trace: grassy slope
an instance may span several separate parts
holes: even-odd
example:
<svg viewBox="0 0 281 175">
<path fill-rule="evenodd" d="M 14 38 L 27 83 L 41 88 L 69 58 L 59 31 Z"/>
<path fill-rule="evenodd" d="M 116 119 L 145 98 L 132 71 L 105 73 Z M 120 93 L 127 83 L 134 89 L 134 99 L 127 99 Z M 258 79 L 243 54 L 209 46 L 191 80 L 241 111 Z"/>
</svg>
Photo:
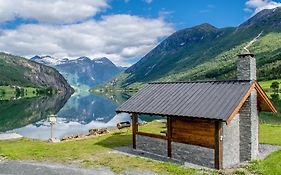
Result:
<svg viewBox="0 0 281 175">
<path fill-rule="evenodd" d="M 26 67 L 18 65 L 19 60 L 22 60 L 23 58 L 7 54 L 3 53 L 0 53 L 0 86 L 1 84 L 21 85 L 28 86 L 32 86 L 32 83 L 28 80 L 26 76 L 24 76 L 25 73 L 30 71 L 30 69 Z"/>
<path fill-rule="evenodd" d="M 93 138 L 75 141 L 64 142 L 56 144 L 49 144 L 45 142 L 26 139 L 11 141 L 0 141 L 0 155 L 4 156 L 10 159 L 17 160 L 38 160 L 42 161 L 46 160 L 67 163 L 79 162 L 82 167 L 103 166 L 110 167 L 114 171 L 119 173 L 128 169 L 149 170 L 157 173 L 174 174 L 203 174 L 202 171 L 182 167 L 179 165 L 170 163 L 154 161 L 137 157 L 131 157 L 124 155 L 112 153 L 114 147 L 127 145 L 131 144 L 131 134 L 124 132 L 119 132 L 115 131 L 110 134 Z"/>
<path fill-rule="evenodd" d="M 216 77 L 223 79 L 235 78 L 235 67 L 237 59 L 237 55 L 243 47 L 246 43 L 239 45 L 228 51 L 223 52 L 210 61 L 204 63 L 191 69 L 185 70 L 168 76 L 163 78 L 162 80 L 170 81 L 173 80 L 201 79 Z M 280 72 L 275 72 L 274 66 L 280 65 L 280 59 L 279 52 L 280 54 L 281 35 L 280 33 L 270 33 L 260 38 L 250 49 L 256 55 L 258 71 L 258 75 L 259 79 L 265 79 L 265 77 L 270 78 L 275 78 L 279 75 L 274 74 Z"/>
<path fill-rule="evenodd" d="M 162 76 L 162 78 L 153 81 L 184 81 L 188 80 L 211 79 L 215 78 L 218 79 L 235 79 L 236 71 L 236 62 L 238 58 L 237 55 L 243 48 L 248 42 L 236 46 L 229 50 L 222 52 L 213 58 L 210 58 L 209 61 L 203 62 L 203 63 L 191 68 L 179 70 L 173 70 L 172 67 L 169 74 Z M 257 61 L 257 71 L 258 79 L 261 80 L 275 79 L 280 78 L 281 74 L 281 47 L 280 49 L 281 41 L 281 33 L 270 33 L 258 38 L 260 39 L 249 48 L 253 54 L 255 53 Z M 120 87 L 133 88 L 133 89 L 142 87 L 145 82 L 135 82 L 131 84 L 123 84 L 126 80 L 131 75 L 123 73 L 117 79 L 117 83 L 113 87 L 109 85 L 109 89 L 120 89 Z"/>
</svg>

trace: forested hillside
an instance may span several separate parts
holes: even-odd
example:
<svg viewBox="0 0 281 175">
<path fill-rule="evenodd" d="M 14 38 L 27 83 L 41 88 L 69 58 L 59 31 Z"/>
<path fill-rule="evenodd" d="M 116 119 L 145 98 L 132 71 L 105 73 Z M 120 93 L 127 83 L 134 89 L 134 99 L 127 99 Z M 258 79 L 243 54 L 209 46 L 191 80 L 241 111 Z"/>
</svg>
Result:
<svg viewBox="0 0 281 175">
<path fill-rule="evenodd" d="M 217 28 L 209 24 L 204 24 L 190 28 L 184 29 L 176 32 L 169 37 L 152 50 L 138 62 L 129 68 L 115 80 L 114 84 L 120 87 L 132 87 L 150 81 L 162 80 L 169 81 L 205 79 L 232 79 L 236 78 L 236 65 L 237 55 L 250 41 L 259 36 L 255 43 L 247 48 L 256 55 L 258 74 L 258 80 L 281 78 L 281 7 L 276 9 L 264 10 L 237 27 L 223 28 Z"/>
<path fill-rule="evenodd" d="M 61 74 L 53 68 L 31 61 L 24 58 L 4 53 L 0 53 L 0 86 L 4 86 L 9 85 L 29 87 L 43 88 L 47 88 L 49 87 L 61 91 L 65 91 L 72 92 L 73 90 Z"/>
</svg>

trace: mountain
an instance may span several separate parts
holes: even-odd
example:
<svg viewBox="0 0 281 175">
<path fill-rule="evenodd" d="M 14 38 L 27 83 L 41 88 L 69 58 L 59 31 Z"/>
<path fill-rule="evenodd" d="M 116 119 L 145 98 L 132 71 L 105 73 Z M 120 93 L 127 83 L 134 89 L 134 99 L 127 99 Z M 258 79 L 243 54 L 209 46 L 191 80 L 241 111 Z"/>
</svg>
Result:
<svg viewBox="0 0 281 175">
<path fill-rule="evenodd" d="M 60 59 L 53 57 L 52 57 L 48 55 L 44 56 L 39 56 L 37 55 L 33 57 L 29 60 L 35 61 L 42 64 L 50 66 L 54 66 L 60 64 L 62 64 L 70 60 L 67 58 Z"/>
<path fill-rule="evenodd" d="M 60 91 L 68 92 L 72 92 L 73 90 L 62 75 L 55 69 L 33 61 L 31 61 L 22 57 L 16 56 L 9 54 L 4 53 L 0 53 L 0 85 L 11 85 L 28 86 L 42 88 L 51 87 Z"/>
<path fill-rule="evenodd" d="M 135 64 L 127 69 L 124 74 L 120 75 L 115 83 L 119 86 L 124 87 L 133 87 L 151 81 L 176 81 L 202 79 L 234 79 L 236 74 L 236 67 L 237 54 L 251 41 L 257 37 L 257 41 L 253 44 L 249 46 L 249 50 L 256 55 L 258 71 L 258 79 L 272 79 L 281 77 L 281 8 L 274 8 L 276 9 L 263 10 L 248 20 L 237 27 L 218 28 L 206 23 L 193 27 L 181 30 L 176 32 L 163 41 Z"/>
<path fill-rule="evenodd" d="M 107 58 L 103 57 L 104 58 L 97 58 L 92 60 L 87 57 L 82 57 L 72 60 L 65 58 L 64 59 L 54 58 L 50 56 L 34 56 L 31 60 L 51 66 L 57 69 L 67 80 L 73 87 L 88 88 L 93 87 L 104 83 L 110 80 L 119 73 L 125 69 L 121 67 L 118 67 L 114 64 Z"/>
</svg>

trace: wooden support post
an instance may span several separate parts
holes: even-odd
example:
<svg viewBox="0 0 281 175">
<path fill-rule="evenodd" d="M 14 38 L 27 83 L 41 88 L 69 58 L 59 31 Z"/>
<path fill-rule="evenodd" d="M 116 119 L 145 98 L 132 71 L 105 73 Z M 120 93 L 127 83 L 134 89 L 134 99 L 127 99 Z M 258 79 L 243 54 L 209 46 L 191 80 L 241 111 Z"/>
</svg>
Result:
<svg viewBox="0 0 281 175">
<path fill-rule="evenodd" d="M 215 168 L 219 170 L 220 169 L 222 168 L 222 126 L 220 121 L 216 121 L 215 124 L 215 156 L 214 157 L 215 161 Z"/>
<path fill-rule="evenodd" d="M 171 126 L 172 121 L 170 116 L 168 116 L 167 119 L 167 151 L 168 157 L 170 157 L 171 159 L 172 155 L 172 147 L 171 143 L 172 133 L 172 124 Z"/>
<path fill-rule="evenodd" d="M 138 126 L 137 123 L 138 119 L 137 118 L 137 114 L 134 114 L 133 112 L 132 117 L 132 133 L 133 139 L 132 137 L 133 141 L 133 149 L 136 149 L 136 134 L 138 130 Z"/>
</svg>

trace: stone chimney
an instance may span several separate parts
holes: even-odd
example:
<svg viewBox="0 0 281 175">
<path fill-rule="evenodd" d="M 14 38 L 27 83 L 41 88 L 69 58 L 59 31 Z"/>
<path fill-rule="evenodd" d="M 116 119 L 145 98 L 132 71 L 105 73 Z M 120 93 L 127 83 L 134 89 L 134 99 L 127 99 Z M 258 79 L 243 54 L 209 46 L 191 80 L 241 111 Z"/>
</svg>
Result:
<svg viewBox="0 0 281 175">
<path fill-rule="evenodd" d="M 237 76 L 238 80 L 256 80 L 256 60 L 253 53 L 252 55 L 248 50 L 244 50 L 237 56 L 239 57 L 237 65 Z"/>
<path fill-rule="evenodd" d="M 256 159 L 259 153 L 258 148 L 259 143 L 258 140 L 258 133 L 259 123 L 257 107 L 257 93 L 255 89 L 248 98 L 242 107 L 239 113 L 240 117 L 239 125 L 240 135 L 240 161 L 242 162 Z M 237 80 L 256 80 L 256 60 L 253 53 L 252 55 L 248 50 L 246 50 L 237 56 L 239 57 L 237 64 Z"/>
</svg>

